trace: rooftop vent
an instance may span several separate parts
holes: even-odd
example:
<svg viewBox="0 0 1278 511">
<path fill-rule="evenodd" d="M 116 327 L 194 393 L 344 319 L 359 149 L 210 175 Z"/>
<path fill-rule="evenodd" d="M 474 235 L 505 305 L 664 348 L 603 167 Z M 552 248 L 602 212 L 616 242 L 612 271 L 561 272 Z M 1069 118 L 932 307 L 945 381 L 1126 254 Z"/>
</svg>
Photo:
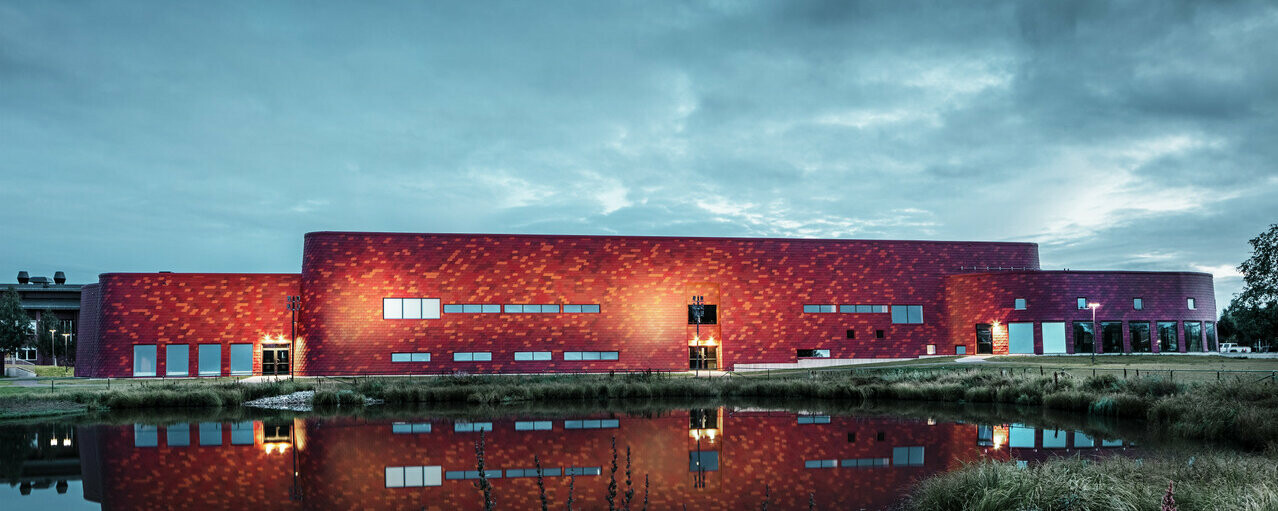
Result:
<svg viewBox="0 0 1278 511">
<path fill-rule="evenodd" d="M 66 283 L 66 274 L 62 271 L 56 271 L 53 278 L 55 284 L 62 285 Z"/>
<path fill-rule="evenodd" d="M 33 284 L 43 285 L 47 287 L 51 283 L 48 277 L 37 276 L 39 277 L 30 277 L 30 283 Z"/>
<path fill-rule="evenodd" d="M 17 280 L 19 284 L 28 284 L 30 280 L 29 273 L 26 271 L 19 271 L 17 276 Z"/>
</svg>

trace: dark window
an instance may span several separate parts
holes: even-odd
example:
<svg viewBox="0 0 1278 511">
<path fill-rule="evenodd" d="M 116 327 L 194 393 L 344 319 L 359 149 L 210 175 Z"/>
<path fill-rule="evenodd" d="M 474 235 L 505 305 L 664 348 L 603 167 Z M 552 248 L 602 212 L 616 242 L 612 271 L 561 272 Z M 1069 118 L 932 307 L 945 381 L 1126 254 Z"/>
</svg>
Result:
<svg viewBox="0 0 1278 511">
<path fill-rule="evenodd" d="M 1073 322 L 1074 353 L 1091 353 L 1094 348 L 1094 324 L 1090 322 Z"/>
<path fill-rule="evenodd" d="M 1130 346 L 1133 353 L 1147 353 L 1151 352 L 1150 322 L 1130 322 L 1129 326 Z"/>
<path fill-rule="evenodd" d="M 882 431 L 878 431 L 876 435 L 876 441 L 880 442 L 885 441 L 885 433 Z"/>
<path fill-rule="evenodd" d="M 855 331 L 849 328 L 846 332 L 846 338 L 849 339 L 855 339 Z"/>
<path fill-rule="evenodd" d="M 1123 353 L 1122 330 L 1122 323 L 1117 321 L 1110 322 L 1101 322 L 1102 346 L 1102 353 Z"/>
<path fill-rule="evenodd" d="M 690 429 L 719 429 L 717 409 L 692 409 L 689 416 L 690 424 Z"/>
<path fill-rule="evenodd" d="M 1202 323 L 1198 322 L 1184 322 L 1184 330 L 1185 344 L 1189 352 L 1203 352 L 1202 337 Z"/>
<path fill-rule="evenodd" d="M 877 339 L 881 339 L 885 338 L 885 331 L 883 330 L 875 330 L 875 338 Z"/>
<path fill-rule="evenodd" d="M 847 439 L 848 443 L 855 443 L 856 439 L 856 433 L 854 432 L 849 432 L 847 435 Z"/>
<path fill-rule="evenodd" d="M 1175 352 L 1179 351 L 1177 331 L 1177 327 L 1176 322 L 1158 322 L 1157 329 L 1159 344 L 1159 352 Z"/>
<path fill-rule="evenodd" d="M 1217 342 L 1216 329 L 1214 322 L 1204 322 L 1204 330 L 1206 342 L 1206 351 L 1217 351 L 1219 350 Z"/>
<path fill-rule="evenodd" d="M 703 313 L 699 324 L 717 324 L 717 306 L 708 304 L 703 306 Z M 688 305 L 688 324 L 697 324 L 694 307 L 693 305 Z"/>
<path fill-rule="evenodd" d="M 689 451 L 689 466 L 690 472 L 694 472 L 717 471 L 719 467 L 718 451 Z"/>
<path fill-rule="evenodd" d="M 826 349 L 798 349 L 795 355 L 799 358 L 830 358 L 830 350 Z"/>
</svg>

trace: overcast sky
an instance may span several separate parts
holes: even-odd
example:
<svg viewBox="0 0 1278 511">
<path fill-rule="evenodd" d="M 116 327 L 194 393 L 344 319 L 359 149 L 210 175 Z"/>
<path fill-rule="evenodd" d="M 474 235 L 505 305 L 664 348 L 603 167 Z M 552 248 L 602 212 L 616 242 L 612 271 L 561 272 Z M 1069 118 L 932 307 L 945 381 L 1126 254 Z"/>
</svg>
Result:
<svg viewBox="0 0 1278 511">
<path fill-rule="evenodd" d="M 298 272 L 303 232 L 329 230 L 935 239 L 1039 242 L 1043 268 L 1207 271 L 1215 274 L 1221 309 L 1241 285 L 1234 268 L 1250 253 L 1246 241 L 1278 220 L 1278 6 L 1272 2 L 936 2 L 936 6 L 898 2 L 511 2 L 73 2 L 0 0 L 0 268 L 7 283 L 19 269 L 42 275 L 65 269 L 76 283 L 108 271 Z"/>
</svg>

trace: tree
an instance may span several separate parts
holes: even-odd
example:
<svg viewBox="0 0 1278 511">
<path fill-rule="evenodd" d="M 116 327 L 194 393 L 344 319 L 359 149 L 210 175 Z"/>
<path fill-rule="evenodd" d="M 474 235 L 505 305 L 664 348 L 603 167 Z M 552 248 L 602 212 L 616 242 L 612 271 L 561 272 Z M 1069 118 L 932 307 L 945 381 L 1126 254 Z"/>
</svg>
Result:
<svg viewBox="0 0 1278 511">
<path fill-rule="evenodd" d="M 38 322 L 36 334 L 37 338 L 36 346 L 38 355 L 50 360 L 56 354 L 60 354 L 63 350 L 59 342 L 59 338 L 63 328 L 61 322 L 52 310 L 46 310 L 41 313 L 41 317 Z"/>
<path fill-rule="evenodd" d="M 1221 336 L 1239 344 L 1254 345 L 1271 345 L 1278 341 L 1278 224 L 1274 224 L 1265 232 L 1248 241 L 1253 249 L 1252 255 L 1238 267 L 1244 281 L 1244 290 L 1234 298 L 1221 316 L 1220 327 Z"/>
<path fill-rule="evenodd" d="M 20 297 L 15 289 L 9 288 L 0 299 L 0 373 L 4 372 L 4 356 L 10 353 L 14 353 L 31 339 L 32 333 L 30 319 L 21 306 L 21 301 Z"/>
</svg>

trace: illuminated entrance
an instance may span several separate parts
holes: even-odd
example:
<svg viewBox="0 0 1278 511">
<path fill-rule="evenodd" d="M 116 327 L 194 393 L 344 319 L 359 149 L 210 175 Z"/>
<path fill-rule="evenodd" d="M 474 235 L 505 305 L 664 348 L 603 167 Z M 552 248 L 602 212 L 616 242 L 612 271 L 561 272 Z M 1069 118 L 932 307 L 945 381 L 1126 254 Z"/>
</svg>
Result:
<svg viewBox="0 0 1278 511">
<path fill-rule="evenodd" d="M 718 369 L 717 354 L 717 347 L 701 346 L 689 346 L 689 369 L 714 370 Z"/>
<path fill-rule="evenodd" d="M 263 345 L 262 352 L 262 375 L 284 375 L 289 374 L 290 369 L 289 365 L 289 351 L 287 345 Z"/>
</svg>

